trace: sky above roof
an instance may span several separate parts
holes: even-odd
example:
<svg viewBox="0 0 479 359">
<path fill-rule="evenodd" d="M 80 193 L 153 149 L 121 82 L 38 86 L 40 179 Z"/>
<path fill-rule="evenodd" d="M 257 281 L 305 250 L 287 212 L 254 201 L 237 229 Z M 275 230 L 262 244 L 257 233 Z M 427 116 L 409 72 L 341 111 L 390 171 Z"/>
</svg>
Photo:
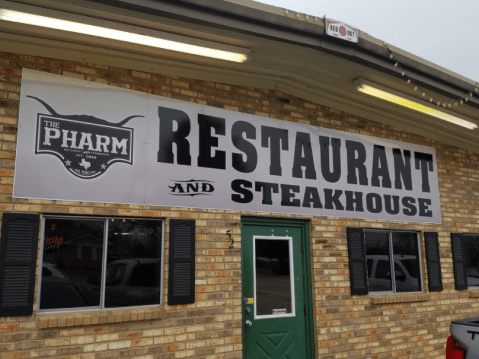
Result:
<svg viewBox="0 0 479 359">
<path fill-rule="evenodd" d="M 477 19 L 479 12 L 479 0 L 402 0 L 398 1 L 386 0 L 303 0 L 296 2 L 289 0 L 256 0 L 263 3 L 318 17 L 325 17 L 343 22 L 390 44 L 466 77 L 474 81 L 479 81 L 479 26 Z"/>
</svg>

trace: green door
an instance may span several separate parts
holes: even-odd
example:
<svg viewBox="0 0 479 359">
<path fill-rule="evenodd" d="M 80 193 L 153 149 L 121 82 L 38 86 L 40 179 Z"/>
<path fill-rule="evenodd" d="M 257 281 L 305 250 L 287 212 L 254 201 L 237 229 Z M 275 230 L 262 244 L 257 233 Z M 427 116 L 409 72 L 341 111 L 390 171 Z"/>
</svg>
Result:
<svg viewBox="0 0 479 359">
<path fill-rule="evenodd" d="M 314 357 L 312 325 L 309 261 L 308 227 L 306 222 L 282 220 L 263 220 L 252 218 L 243 220 L 242 233 L 243 297 L 243 350 L 245 359 L 308 359 Z"/>
</svg>

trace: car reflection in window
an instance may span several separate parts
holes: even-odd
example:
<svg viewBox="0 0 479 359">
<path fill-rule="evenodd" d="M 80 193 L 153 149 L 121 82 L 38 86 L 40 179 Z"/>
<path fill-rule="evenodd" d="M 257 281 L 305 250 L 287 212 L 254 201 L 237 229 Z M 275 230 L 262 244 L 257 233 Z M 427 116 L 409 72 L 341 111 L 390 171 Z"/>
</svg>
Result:
<svg viewBox="0 0 479 359">
<path fill-rule="evenodd" d="M 40 306 L 42 309 L 69 308 L 83 307 L 87 306 L 87 302 L 76 285 L 69 281 L 69 277 L 54 265 L 49 263 L 44 263 L 42 267 L 41 297 Z"/>
<path fill-rule="evenodd" d="M 419 271 L 416 267 L 417 260 L 416 256 L 408 255 L 394 255 L 395 280 L 397 292 L 411 292 L 420 291 L 419 280 Z M 392 286 L 391 282 L 391 268 L 388 255 L 371 255 L 367 256 L 368 268 L 369 287 L 370 291 L 376 291 L 380 292 L 385 291 L 391 291 Z"/>
<path fill-rule="evenodd" d="M 160 259 L 148 258 L 135 258 L 131 259 L 121 259 L 110 263 L 107 267 L 105 289 L 105 307 L 125 307 L 129 306 L 158 304 L 160 300 Z M 96 293 L 99 289 L 101 283 L 99 277 L 90 277 L 87 282 L 89 283 L 87 298 L 97 298 Z"/>
</svg>

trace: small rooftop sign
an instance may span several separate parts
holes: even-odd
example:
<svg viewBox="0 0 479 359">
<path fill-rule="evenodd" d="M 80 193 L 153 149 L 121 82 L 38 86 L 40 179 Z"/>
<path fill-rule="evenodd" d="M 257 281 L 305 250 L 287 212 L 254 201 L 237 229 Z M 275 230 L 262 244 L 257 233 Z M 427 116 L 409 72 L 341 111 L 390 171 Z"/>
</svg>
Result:
<svg viewBox="0 0 479 359">
<path fill-rule="evenodd" d="M 350 26 L 344 23 L 330 19 L 326 19 L 326 34 L 330 36 L 336 37 L 344 40 L 356 43 L 358 42 L 358 29 Z"/>
</svg>

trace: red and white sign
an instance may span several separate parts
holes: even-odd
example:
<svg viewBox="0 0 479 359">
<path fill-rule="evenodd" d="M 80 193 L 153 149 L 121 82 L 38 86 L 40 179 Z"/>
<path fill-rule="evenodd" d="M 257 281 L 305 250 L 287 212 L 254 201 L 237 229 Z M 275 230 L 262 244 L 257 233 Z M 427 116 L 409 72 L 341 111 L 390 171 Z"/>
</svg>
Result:
<svg viewBox="0 0 479 359">
<path fill-rule="evenodd" d="M 326 19 L 326 34 L 330 36 L 336 37 L 344 40 L 357 43 L 358 41 L 358 29 L 341 22 L 329 19 Z"/>
</svg>

